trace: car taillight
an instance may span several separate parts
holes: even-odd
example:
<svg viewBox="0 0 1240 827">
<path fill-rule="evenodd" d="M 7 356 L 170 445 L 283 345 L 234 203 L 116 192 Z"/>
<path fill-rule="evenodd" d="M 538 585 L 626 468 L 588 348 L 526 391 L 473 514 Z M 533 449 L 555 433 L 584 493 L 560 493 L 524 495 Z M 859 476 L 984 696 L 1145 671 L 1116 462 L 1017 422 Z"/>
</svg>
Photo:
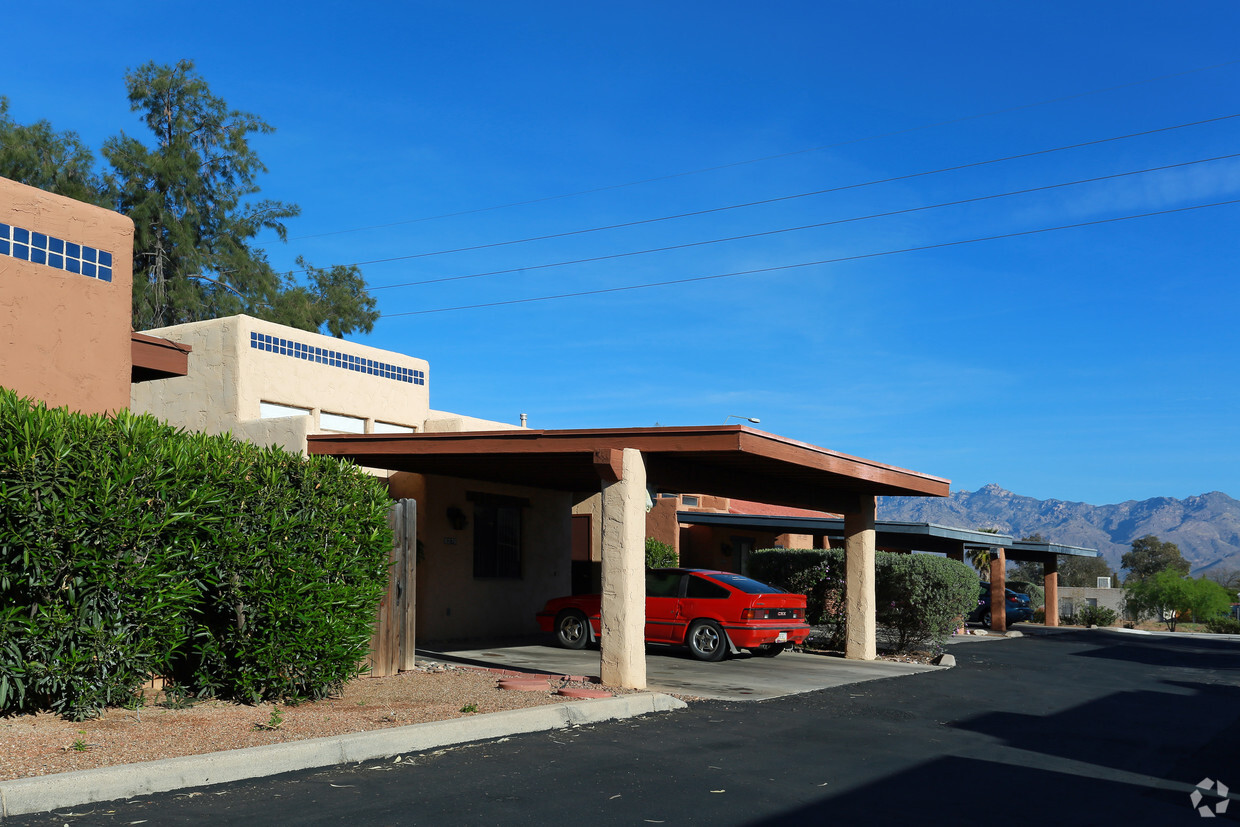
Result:
<svg viewBox="0 0 1240 827">
<path fill-rule="evenodd" d="M 744 608 L 741 613 L 741 620 L 797 619 L 803 617 L 803 610 L 798 608 Z"/>
</svg>

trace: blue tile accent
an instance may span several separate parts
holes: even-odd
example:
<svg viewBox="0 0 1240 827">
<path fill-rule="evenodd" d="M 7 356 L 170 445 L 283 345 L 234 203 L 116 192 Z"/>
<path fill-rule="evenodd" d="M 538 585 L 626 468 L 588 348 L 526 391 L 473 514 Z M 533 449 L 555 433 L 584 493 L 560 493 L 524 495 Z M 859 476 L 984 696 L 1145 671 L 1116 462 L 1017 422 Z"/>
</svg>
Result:
<svg viewBox="0 0 1240 827">
<path fill-rule="evenodd" d="M 353 355 L 261 333 L 251 331 L 251 348 L 321 364 L 376 376 L 408 384 L 426 385 L 425 371 L 360 358 Z"/>
<path fill-rule="evenodd" d="M 81 245 L 25 228 L 0 223 L 0 254 L 71 273 L 84 275 L 109 283 L 113 280 L 113 257 L 111 252 Z"/>
</svg>

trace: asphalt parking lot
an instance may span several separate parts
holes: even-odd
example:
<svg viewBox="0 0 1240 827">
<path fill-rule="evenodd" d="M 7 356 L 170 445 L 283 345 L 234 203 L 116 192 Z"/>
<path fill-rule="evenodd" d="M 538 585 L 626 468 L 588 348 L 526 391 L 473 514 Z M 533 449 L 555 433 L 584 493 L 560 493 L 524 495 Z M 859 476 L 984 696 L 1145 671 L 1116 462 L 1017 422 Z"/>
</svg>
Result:
<svg viewBox="0 0 1240 827">
<path fill-rule="evenodd" d="M 647 646 L 647 690 L 714 700 L 764 700 L 860 682 L 938 670 L 945 667 L 880 660 L 866 662 L 845 660 L 841 657 L 791 652 L 786 652 L 774 658 L 762 658 L 743 653 L 716 663 L 699 662 L 679 647 Z M 417 653 L 418 659 L 529 671 L 598 677 L 601 656 L 597 648 L 570 650 L 539 640 L 527 640 L 516 644 L 508 643 L 482 647 L 421 649 Z"/>
</svg>

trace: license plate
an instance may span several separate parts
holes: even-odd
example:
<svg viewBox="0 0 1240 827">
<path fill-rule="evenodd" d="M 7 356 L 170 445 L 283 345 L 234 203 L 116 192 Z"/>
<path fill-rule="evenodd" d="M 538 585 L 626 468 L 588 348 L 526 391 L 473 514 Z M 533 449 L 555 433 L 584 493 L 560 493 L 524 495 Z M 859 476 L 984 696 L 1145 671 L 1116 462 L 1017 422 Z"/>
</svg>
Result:
<svg viewBox="0 0 1240 827">
<path fill-rule="evenodd" d="M 788 641 L 787 632 L 779 632 L 775 640 L 776 643 L 782 643 Z"/>
</svg>

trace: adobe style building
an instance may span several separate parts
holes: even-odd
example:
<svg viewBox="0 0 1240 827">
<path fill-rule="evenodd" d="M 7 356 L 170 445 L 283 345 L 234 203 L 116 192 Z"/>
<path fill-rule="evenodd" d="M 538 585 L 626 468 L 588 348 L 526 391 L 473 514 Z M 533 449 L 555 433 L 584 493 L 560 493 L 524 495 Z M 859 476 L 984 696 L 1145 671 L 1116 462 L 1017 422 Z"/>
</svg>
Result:
<svg viewBox="0 0 1240 827">
<path fill-rule="evenodd" d="M 112 413 L 128 407 L 131 384 L 185 373 L 185 349 L 164 340 L 131 332 L 133 223 L 124 215 L 0 178 L 0 384 L 34 400 L 84 413 Z"/>
</svg>

